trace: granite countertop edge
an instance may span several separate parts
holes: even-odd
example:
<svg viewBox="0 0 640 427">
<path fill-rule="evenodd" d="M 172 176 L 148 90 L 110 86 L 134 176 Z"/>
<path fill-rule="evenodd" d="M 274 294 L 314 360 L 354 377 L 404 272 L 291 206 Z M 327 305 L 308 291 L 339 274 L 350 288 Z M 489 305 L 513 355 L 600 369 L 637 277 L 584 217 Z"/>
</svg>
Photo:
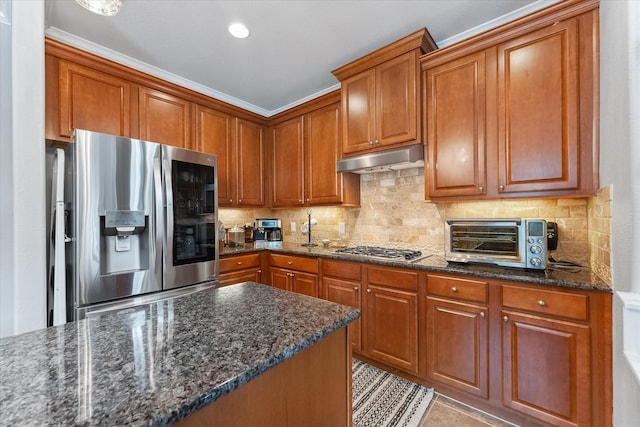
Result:
<svg viewBox="0 0 640 427">
<path fill-rule="evenodd" d="M 151 423 L 150 426 L 167 426 L 184 419 L 190 415 L 200 410 L 255 378 L 305 350 L 332 333 L 356 320 L 360 317 L 360 311 L 355 309 L 349 315 L 341 319 L 309 336 L 302 341 L 288 347 L 276 355 L 247 370 L 223 383 L 191 402 L 183 404 L 178 410 L 173 411 L 167 415 Z"/>
<path fill-rule="evenodd" d="M 491 279 L 506 280 L 524 283 L 609 293 L 613 293 L 613 289 L 608 285 L 590 275 L 589 269 L 581 269 L 580 274 L 558 270 L 530 271 L 516 268 L 477 264 L 449 263 L 441 255 L 433 255 L 415 262 L 391 261 L 336 253 L 334 248 L 327 249 L 320 247 L 308 248 L 292 243 L 285 243 L 280 247 L 257 248 L 252 244 L 247 244 L 243 247 L 231 248 L 226 248 L 220 253 L 221 258 L 257 252 L 267 251 L 275 253 L 308 256 L 312 257 L 404 268 L 416 270 L 480 277 Z"/>
</svg>

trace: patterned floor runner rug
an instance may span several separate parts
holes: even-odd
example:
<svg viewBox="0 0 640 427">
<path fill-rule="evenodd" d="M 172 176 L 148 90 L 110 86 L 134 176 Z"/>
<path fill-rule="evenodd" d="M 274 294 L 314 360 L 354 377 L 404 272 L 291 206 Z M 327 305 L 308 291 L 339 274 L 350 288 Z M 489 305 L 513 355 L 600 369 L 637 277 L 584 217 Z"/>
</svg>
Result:
<svg viewBox="0 0 640 427">
<path fill-rule="evenodd" d="M 353 359 L 353 417 L 354 425 L 358 427 L 391 427 L 396 426 L 417 427 L 433 396 L 433 389 L 429 389 L 355 359 Z"/>
</svg>

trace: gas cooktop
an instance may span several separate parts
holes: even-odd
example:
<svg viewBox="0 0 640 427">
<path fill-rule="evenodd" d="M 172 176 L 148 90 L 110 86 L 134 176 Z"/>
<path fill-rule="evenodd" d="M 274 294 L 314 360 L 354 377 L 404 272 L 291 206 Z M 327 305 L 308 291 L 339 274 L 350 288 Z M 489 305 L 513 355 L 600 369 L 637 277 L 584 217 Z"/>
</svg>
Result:
<svg viewBox="0 0 640 427">
<path fill-rule="evenodd" d="M 334 252 L 345 254 L 385 260 L 397 260 L 409 262 L 413 262 L 427 257 L 430 255 L 423 255 L 421 251 L 387 248 L 372 246 L 358 246 L 338 249 Z"/>
</svg>

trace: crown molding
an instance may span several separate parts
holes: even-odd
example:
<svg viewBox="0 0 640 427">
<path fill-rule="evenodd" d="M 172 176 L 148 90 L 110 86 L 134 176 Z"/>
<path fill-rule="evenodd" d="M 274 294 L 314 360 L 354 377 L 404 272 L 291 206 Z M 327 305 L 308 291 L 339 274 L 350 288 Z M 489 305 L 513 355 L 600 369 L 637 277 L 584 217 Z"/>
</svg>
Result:
<svg viewBox="0 0 640 427">
<path fill-rule="evenodd" d="M 442 48 L 454 44 L 486 31 L 490 30 L 542 9 L 557 3 L 563 0 L 540 0 L 491 20 L 453 36 L 437 42 L 437 47 Z"/>
</svg>

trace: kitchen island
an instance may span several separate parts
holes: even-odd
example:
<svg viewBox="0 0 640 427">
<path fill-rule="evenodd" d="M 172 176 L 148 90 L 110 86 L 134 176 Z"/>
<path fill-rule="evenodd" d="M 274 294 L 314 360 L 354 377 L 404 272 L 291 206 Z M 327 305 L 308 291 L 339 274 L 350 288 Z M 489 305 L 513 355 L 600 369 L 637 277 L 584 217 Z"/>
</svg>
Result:
<svg viewBox="0 0 640 427">
<path fill-rule="evenodd" d="M 350 418 L 350 355 L 345 327 L 359 317 L 359 310 L 250 282 L 222 288 L 206 290 L 180 298 L 162 301 L 130 310 L 44 329 L 0 340 L 0 425 L 166 425 L 181 421 L 198 423 L 197 416 L 206 412 L 216 420 L 215 407 L 236 395 L 240 397 L 221 410 L 228 418 L 235 411 L 246 417 L 258 400 L 270 403 L 271 415 L 276 417 L 305 399 L 305 394 L 336 391 L 335 377 L 342 380 L 338 387 L 345 426 Z M 252 393 L 252 383 L 265 387 L 264 377 L 271 392 L 262 394 L 257 400 Z M 316 385 L 308 375 L 334 378 L 333 385 L 319 380 L 319 390 L 311 390 Z M 316 372 L 293 372 L 305 368 Z M 329 372 L 333 362 L 336 372 Z"/>
</svg>

